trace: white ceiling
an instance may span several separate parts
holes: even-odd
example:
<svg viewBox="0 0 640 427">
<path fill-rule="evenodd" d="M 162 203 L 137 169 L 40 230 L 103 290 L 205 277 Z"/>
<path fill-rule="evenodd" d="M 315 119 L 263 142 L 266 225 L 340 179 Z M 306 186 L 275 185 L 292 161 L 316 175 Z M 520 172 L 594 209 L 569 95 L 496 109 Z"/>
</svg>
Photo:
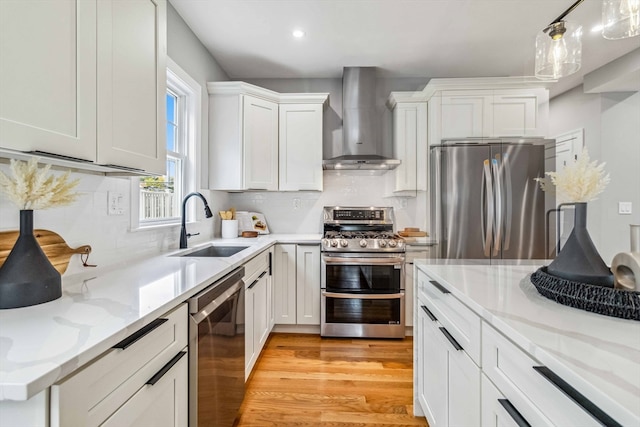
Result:
<svg viewBox="0 0 640 427">
<path fill-rule="evenodd" d="M 235 80 L 266 78 L 340 78 L 344 66 L 377 66 L 381 77 L 472 77 L 533 75 L 535 35 L 572 4 L 574 0 L 169 0 L 174 7 L 231 78 Z M 606 40 L 590 30 L 600 22 L 601 0 L 586 0 L 565 19 L 578 22 L 583 26 L 583 64 L 579 73 L 562 79 L 551 87 L 552 96 L 581 84 L 583 75 L 640 46 L 640 37 L 615 41 Z M 307 34 L 303 39 L 294 39 L 290 33 L 296 28 L 302 28 Z"/>
</svg>

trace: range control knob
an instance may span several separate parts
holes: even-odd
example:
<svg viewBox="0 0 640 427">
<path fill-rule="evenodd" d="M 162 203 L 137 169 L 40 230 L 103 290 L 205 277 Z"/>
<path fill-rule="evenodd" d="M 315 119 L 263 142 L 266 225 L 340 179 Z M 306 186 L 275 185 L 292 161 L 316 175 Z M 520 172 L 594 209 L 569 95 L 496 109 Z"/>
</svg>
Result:
<svg viewBox="0 0 640 427">
<path fill-rule="evenodd" d="M 340 239 L 340 246 L 343 247 L 347 247 L 348 245 L 348 241 L 346 239 L 342 239 L 341 241 Z"/>
<path fill-rule="evenodd" d="M 331 239 L 331 246 L 333 247 L 337 247 L 339 242 L 338 241 L 337 239 L 333 239 L 332 241 Z"/>
<path fill-rule="evenodd" d="M 360 247 L 364 247 L 363 248 L 367 246 L 367 240 L 365 239 L 361 239 L 359 242 Z"/>
<path fill-rule="evenodd" d="M 378 243 L 381 248 L 383 248 L 387 246 L 387 241 L 381 239 L 377 241 L 379 242 Z"/>
<path fill-rule="evenodd" d="M 324 239 L 322 240 L 323 246 L 330 246 L 330 242 L 329 239 Z"/>
<path fill-rule="evenodd" d="M 391 248 L 395 248 L 397 245 L 397 241 L 395 240 L 389 240 L 388 245 Z"/>
</svg>

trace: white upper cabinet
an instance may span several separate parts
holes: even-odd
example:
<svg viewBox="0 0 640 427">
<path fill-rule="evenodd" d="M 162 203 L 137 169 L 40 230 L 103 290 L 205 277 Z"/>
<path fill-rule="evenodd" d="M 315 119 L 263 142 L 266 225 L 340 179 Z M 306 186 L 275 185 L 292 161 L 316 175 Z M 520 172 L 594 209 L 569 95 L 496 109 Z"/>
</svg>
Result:
<svg viewBox="0 0 640 427">
<path fill-rule="evenodd" d="M 0 4 L 0 147 L 23 151 L 40 151 L 92 161 L 96 161 L 96 0 L 52 0 L 48 1 L 2 0 Z"/>
<path fill-rule="evenodd" d="M 308 190 L 323 191 L 322 150 L 323 107 L 321 103 L 315 104 L 280 104 L 279 109 L 279 189 L 283 191 L 295 191 Z"/>
<path fill-rule="evenodd" d="M 46 1 L 2 0 L 0 7 L 0 147 L 26 152 L 35 151 L 74 158 L 105 165 L 110 165 L 163 174 L 166 164 L 164 123 L 166 74 L 166 0 L 52 0 Z"/>
<path fill-rule="evenodd" d="M 441 139 L 460 138 L 471 138 L 489 136 L 491 132 L 491 104 L 492 92 L 480 90 L 478 91 L 443 91 L 441 97 Z"/>
<path fill-rule="evenodd" d="M 278 190 L 278 107 L 277 103 L 245 95 L 243 99 L 243 168 L 244 172 L 242 188 L 249 190 Z"/>
<path fill-rule="evenodd" d="M 484 79 L 432 79 L 423 92 L 431 96 L 428 103 L 429 108 L 428 133 L 429 145 L 439 144 L 445 139 L 520 137 L 546 137 L 548 128 L 549 100 L 548 90 L 539 83 L 527 81 L 523 78 L 488 78 Z"/>
<path fill-rule="evenodd" d="M 542 137 L 546 136 L 548 127 L 548 93 L 546 89 L 539 88 L 494 90 L 492 104 L 492 136 L 501 137 L 521 136 Z"/>
<path fill-rule="evenodd" d="M 409 196 L 415 196 L 415 191 L 426 191 L 427 181 L 426 165 L 427 157 L 426 153 L 427 141 L 427 97 L 421 97 L 414 93 L 392 92 L 387 102 L 387 106 L 392 109 L 394 157 L 401 160 L 401 164 L 393 170 L 394 181 L 392 187 L 392 195 Z"/>
<path fill-rule="evenodd" d="M 242 82 L 210 82 L 207 86 L 209 93 L 209 188 L 214 190 L 241 191 L 259 190 L 280 191 L 322 190 L 322 109 L 328 98 L 328 94 L 282 94 Z"/>
<path fill-rule="evenodd" d="M 165 102 L 166 83 L 166 3 L 162 0 L 139 0 L 117 1 L 98 0 L 98 76 L 97 80 L 98 106 L 98 131 L 97 160 L 99 164 L 116 165 L 161 174 L 165 174 L 166 164 Z"/>
</svg>

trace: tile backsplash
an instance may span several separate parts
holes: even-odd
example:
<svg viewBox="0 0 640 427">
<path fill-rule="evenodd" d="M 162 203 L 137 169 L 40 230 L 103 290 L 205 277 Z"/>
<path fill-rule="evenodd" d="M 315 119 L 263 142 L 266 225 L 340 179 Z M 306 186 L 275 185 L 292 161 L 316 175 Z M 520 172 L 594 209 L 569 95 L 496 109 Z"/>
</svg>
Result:
<svg viewBox="0 0 640 427">
<path fill-rule="evenodd" d="M 389 177 L 356 171 L 341 172 L 335 171 L 324 171 L 324 192 L 262 192 L 228 193 L 216 191 L 202 191 L 214 213 L 214 219 L 205 219 L 199 201 L 193 200 L 197 221 L 188 223 L 188 233 L 201 233 L 188 241 L 190 246 L 207 241 L 213 237 L 220 237 L 220 219 L 216 212 L 233 206 L 238 210 L 248 210 L 264 213 L 271 233 L 320 233 L 322 229 L 322 207 L 332 205 L 357 206 L 393 206 L 395 210 L 397 229 L 410 226 L 426 229 L 428 216 L 425 192 L 414 198 L 384 196 Z M 71 178 L 81 179 L 77 189 L 81 196 L 74 204 L 64 207 L 34 211 L 34 228 L 46 229 L 56 232 L 73 248 L 89 244 L 92 248 L 88 263 L 104 266 L 129 262 L 178 248 L 179 238 L 179 225 L 174 225 L 145 229 L 131 230 L 131 179 L 73 172 Z M 19 226 L 19 210 L 4 194 L 0 194 L 0 230 L 17 230 Z M 108 215 L 108 195 L 109 191 L 122 194 L 124 201 L 124 211 L 122 215 Z M 82 265 L 78 255 L 73 255 L 65 276 L 87 271 Z M 5 174 L 9 174 L 8 164 L 0 164 L 0 168 Z"/>
<path fill-rule="evenodd" d="M 320 233 L 322 229 L 322 207 L 336 205 L 350 206 L 393 206 L 395 212 L 397 228 L 412 227 L 426 228 L 428 219 L 426 193 L 418 193 L 418 197 L 385 197 L 388 179 L 385 175 L 373 175 L 367 171 L 324 171 L 324 192 L 251 192 L 230 194 L 230 203 L 238 210 L 258 211 L 265 215 L 271 233 Z"/>
</svg>

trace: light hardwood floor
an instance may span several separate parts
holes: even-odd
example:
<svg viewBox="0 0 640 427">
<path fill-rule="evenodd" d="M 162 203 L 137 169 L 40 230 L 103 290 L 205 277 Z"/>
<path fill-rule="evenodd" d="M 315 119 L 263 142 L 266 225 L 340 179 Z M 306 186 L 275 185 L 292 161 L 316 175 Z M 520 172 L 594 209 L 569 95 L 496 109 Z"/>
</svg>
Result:
<svg viewBox="0 0 640 427">
<path fill-rule="evenodd" d="M 392 340 L 322 338 L 317 335 L 287 334 L 278 333 L 271 336 L 248 382 L 244 402 L 240 411 L 238 427 L 257 426 L 417 426 L 427 426 L 425 419 L 412 417 L 412 339 Z"/>
</svg>

